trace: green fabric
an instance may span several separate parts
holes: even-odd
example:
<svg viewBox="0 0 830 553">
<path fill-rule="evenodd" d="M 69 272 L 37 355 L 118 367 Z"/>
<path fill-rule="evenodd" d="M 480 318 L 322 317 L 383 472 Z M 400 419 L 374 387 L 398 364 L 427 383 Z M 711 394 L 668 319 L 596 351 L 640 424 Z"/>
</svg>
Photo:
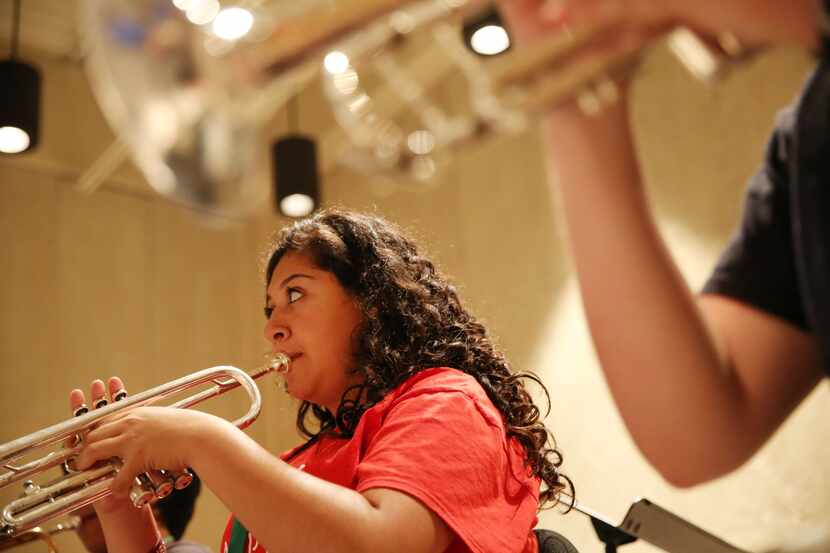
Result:
<svg viewBox="0 0 830 553">
<path fill-rule="evenodd" d="M 248 536 L 248 530 L 235 518 L 234 518 L 229 540 L 228 553 L 244 553 L 246 541 Z"/>
</svg>

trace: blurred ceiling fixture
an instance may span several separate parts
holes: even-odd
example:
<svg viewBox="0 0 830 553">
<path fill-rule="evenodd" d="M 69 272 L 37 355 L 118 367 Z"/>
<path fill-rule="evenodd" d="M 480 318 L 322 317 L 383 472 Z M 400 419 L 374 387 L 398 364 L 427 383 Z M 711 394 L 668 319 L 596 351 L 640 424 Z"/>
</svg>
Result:
<svg viewBox="0 0 830 553">
<path fill-rule="evenodd" d="M 350 69 L 350 61 L 347 55 L 340 51 L 335 50 L 330 52 L 324 57 L 323 64 L 326 70 L 333 75 L 340 75 L 346 72 Z"/>
<path fill-rule="evenodd" d="M 41 79 L 39 72 L 33 65 L 16 60 L 19 40 L 20 20 L 20 0 L 14 0 L 14 14 L 12 20 L 12 33 L 10 59 L 0 62 L 0 152 L 8 154 L 21 153 L 37 147 L 39 136 L 39 118 Z"/>
<path fill-rule="evenodd" d="M 229 41 L 237 40 L 248 34 L 252 27 L 254 22 L 254 18 L 251 12 L 242 8 L 236 7 L 232 7 L 221 10 L 214 20 L 212 26 L 214 34 L 220 38 Z"/>
<path fill-rule="evenodd" d="M 496 7 L 492 7 L 467 19 L 463 22 L 462 31 L 464 42 L 474 53 L 484 56 L 494 56 L 505 52 L 510 48 L 511 42 L 508 32 Z"/>
<path fill-rule="evenodd" d="M 274 181 L 276 206 L 281 214 L 293 218 L 304 217 L 312 213 L 319 205 L 320 200 L 319 181 L 316 150 L 316 144 L 313 139 L 298 132 L 297 117 L 297 98 L 295 95 L 287 105 L 289 124 L 292 133 L 277 140 L 272 147 L 272 156 L 274 167 Z"/>
<path fill-rule="evenodd" d="M 192 23 L 196 25 L 205 25 L 211 23 L 216 18 L 220 11 L 220 5 L 218 0 L 195 0 L 189 3 L 185 11 L 186 18 Z"/>
</svg>

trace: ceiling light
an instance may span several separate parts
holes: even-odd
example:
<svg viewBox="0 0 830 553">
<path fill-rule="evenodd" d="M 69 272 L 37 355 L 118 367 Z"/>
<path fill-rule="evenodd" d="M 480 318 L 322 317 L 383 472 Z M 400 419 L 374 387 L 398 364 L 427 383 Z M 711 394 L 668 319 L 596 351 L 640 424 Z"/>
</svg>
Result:
<svg viewBox="0 0 830 553">
<path fill-rule="evenodd" d="M 194 4 L 194 0 L 172 0 L 173 5 L 184 12 Z"/>
<path fill-rule="evenodd" d="M 497 25 L 487 25 L 474 32 L 470 40 L 470 45 L 476 53 L 489 56 L 500 54 L 508 49 L 510 45 L 510 39 L 505 28 Z"/>
<path fill-rule="evenodd" d="M 494 56 L 504 52 L 510 48 L 511 42 L 509 35 L 498 11 L 493 7 L 466 19 L 462 27 L 462 33 L 465 45 L 477 54 L 484 56 Z"/>
<path fill-rule="evenodd" d="M 219 13 L 220 7 L 218 0 L 194 0 L 187 9 L 185 13 L 187 19 L 192 23 L 198 25 L 202 25 L 210 23 L 217 15 Z"/>
<path fill-rule="evenodd" d="M 0 62 L 0 153 L 16 154 L 35 148 L 39 140 L 39 119 L 41 87 L 41 79 L 39 71 L 32 65 L 16 60 L 20 22 L 20 0 L 14 2 L 14 10 L 10 59 Z"/>
<path fill-rule="evenodd" d="M 338 75 L 346 72 L 350 67 L 350 61 L 347 55 L 339 51 L 332 51 L 327 54 L 324 59 L 324 67 L 331 75 Z"/>
<path fill-rule="evenodd" d="M 0 152 L 9 154 L 20 153 L 26 150 L 30 146 L 31 140 L 29 134 L 17 127 L 11 126 L 0 127 Z"/>
<path fill-rule="evenodd" d="M 237 7 L 232 7 L 221 10 L 213 21 L 213 31 L 216 36 L 229 41 L 236 40 L 244 36 L 249 32 L 253 25 L 254 19 L 253 15 L 247 10 Z"/>
</svg>

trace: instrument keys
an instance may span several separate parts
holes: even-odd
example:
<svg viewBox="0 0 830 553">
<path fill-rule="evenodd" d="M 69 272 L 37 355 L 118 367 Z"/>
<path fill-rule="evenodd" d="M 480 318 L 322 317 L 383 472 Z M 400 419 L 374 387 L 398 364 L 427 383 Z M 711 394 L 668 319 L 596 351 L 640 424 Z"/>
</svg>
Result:
<svg viewBox="0 0 830 553">
<path fill-rule="evenodd" d="M 161 499 L 171 494 L 174 490 L 174 480 L 163 469 L 158 471 L 150 471 L 145 473 L 154 490 L 156 499 Z"/>
<path fill-rule="evenodd" d="M 183 489 L 187 487 L 193 482 L 194 476 L 192 472 L 188 469 L 184 469 L 182 472 L 173 476 L 175 490 L 179 490 Z"/>
<path fill-rule="evenodd" d="M 142 473 L 135 478 L 135 482 L 129 494 L 133 504 L 135 507 L 140 508 L 152 502 L 155 498 L 155 490 L 146 473 Z"/>
</svg>

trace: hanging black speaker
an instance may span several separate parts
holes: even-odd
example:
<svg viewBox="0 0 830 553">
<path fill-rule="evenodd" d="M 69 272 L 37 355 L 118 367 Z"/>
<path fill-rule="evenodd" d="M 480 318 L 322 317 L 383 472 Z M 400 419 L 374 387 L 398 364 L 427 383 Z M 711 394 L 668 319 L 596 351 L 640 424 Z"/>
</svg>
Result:
<svg viewBox="0 0 830 553">
<path fill-rule="evenodd" d="M 39 141 L 39 133 L 41 76 L 38 70 L 31 65 L 17 60 L 20 24 L 20 0 L 15 0 L 13 7 L 11 51 L 10 59 L 0 62 L 0 152 L 10 154 L 20 153 L 35 148 Z"/>
<path fill-rule="evenodd" d="M 284 215 L 291 217 L 302 217 L 312 213 L 320 204 L 319 178 L 317 168 L 317 162 L 316 143 L 309 137 L 295 134 L 283 137 L 275 142 L 272 147 L 272 157 L 274 165 L 275 187 L 275 198 L 277 210 Z"/>
</svg>

